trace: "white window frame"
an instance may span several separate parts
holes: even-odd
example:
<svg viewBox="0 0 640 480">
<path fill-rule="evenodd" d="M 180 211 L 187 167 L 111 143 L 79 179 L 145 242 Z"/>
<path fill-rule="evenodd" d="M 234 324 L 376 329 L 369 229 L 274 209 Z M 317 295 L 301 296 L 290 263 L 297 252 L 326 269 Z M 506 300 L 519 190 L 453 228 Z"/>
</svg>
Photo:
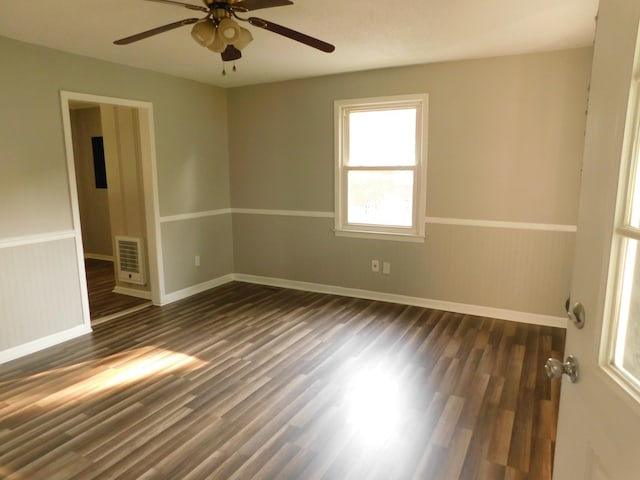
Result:
<svg viewBox="0 0 640 480">
<path fill-rule="evenodd" d="M 338 100 L 334 102 L 335 152 L 335 235 L 342 236 L 420 242 L 424 241 L 425 227 L 428 121 L 428 94 L 412 94 L 370 98 Z M 348 113 L 360 111 L 374 111 L 395 108 L 416 108 L 416 166 L 403 166 L 391 165 L 379 167 L 357 167 L 348 165 L 348 144 L 345 140 L 348 136 Z M 414 172 L 412 225 L 407 227 L 361 224 L 349 224 L 347 220 L 348 196 L 348 172 L 352 170 L 375 171 L 395 171 L 408 170 Z"/>
<path fill-rule="evenodd" d="M 623 328 L 620 317 L 627 317 L 620 310 L 628 308 L 624 297 L 629 294 L 630 280 L 624 276 L 627 257 L 627 242 L 635 240 L 640 242 L 640 228 L 632 225 L 632 208 L 634 200 L 634 189 L 640 178 L 640 75 L 634 78 L 630 89 L 629 108 L 627 115 L 627 125 L 632 126 L 625 133 L 616 204 L 615 221 L 609 269 L 609 278 L 605 304 L 605 322 L 603 326 L 599 356 L 599 367 L 636 402 L 636 407 L 640 402 L 640 382 L 622 366 L 617 347 L 619 330 Z"/>
</svg>

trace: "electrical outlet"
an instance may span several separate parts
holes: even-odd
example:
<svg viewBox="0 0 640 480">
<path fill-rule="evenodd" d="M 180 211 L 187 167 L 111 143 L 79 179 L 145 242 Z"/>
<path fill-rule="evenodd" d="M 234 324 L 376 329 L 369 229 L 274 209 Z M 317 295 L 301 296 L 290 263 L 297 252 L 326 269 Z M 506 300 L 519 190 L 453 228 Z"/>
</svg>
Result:
<svg viewBox="0 0 640 480">
<path fill-rule="evenodd" d="M 200 256 L 198 255 L 195 256 L 194 265 L 197 267 L 201 266 L 200 265 Z"/>
<path fill-rule="evenodd" d="M 374 272 L 378 273 L 380 270 L 380 264 L 379 260 L 371 260 L 371 271 Z"/>
<path fill-rule="evenodd" d="M 391 266 L 390 262 L 383 262 L 382 274 L 387 274 L 387 275 L 391 273 Z"/>
</svg>

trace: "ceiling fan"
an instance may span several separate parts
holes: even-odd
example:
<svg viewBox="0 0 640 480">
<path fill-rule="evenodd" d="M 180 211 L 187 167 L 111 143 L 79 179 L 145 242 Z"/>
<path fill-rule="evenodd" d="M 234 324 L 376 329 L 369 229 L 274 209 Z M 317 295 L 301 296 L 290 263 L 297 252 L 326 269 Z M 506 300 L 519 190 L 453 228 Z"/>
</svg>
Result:
<svg viewBox="0 0 640 480">
<path fill-rule="evenodd" d="M 172 0 L 146 0 L 160 3 L 164 3 L 206 13 L 204 18 L 189 18 L 158 27 L 114 41 L 115 45 L 126 45 L 186 25 L 193 25 L 191 32 L 192 37 L 201 45 L 221 55 L 223 62 L 236 60 L 242 57 L 241 51 L 254 39 L 248 29 L 240 26 L 237 21 L 246 22 L 255 27 L 264 29 L 302 43 L 327 53 L 335 51 L 335 46 L 323 41 L 291 29 L 257 17 L 241 18 L 236 13 L 244 13 L 255 10 L 290 5 L 294 3 L 288 0 L 203 0 L 204 6 L 190 4 Z"/>
</svg>

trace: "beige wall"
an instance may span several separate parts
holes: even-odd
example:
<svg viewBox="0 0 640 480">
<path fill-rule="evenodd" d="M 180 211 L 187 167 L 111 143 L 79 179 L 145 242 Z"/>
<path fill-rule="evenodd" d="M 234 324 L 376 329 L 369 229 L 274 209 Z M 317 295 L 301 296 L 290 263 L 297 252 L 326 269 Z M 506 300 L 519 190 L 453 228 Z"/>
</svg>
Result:
<svg viewBox="0 0 640 480">
<path fill-rule="evenodd" d="M 145 213 L 140 152 L 140 138 L 138 124 L 138 113 L 135 108 L 100 105 L 100 112 L 104 135 L 106 166 L 109 185 L 108 193 L 111 222 L 111 229 L 114 236 L 128 236 L 146 238 L 146 231 L 144 217 Z"/>
<path fill-rule="evenodd" d="M 73 138 L 76 175 L 83 244 L 85 254 L 111 257 L 113 253 L 107 189 L 96 188 L 94 169 L 92 144 L 91 137 L 102 136 L 102 131 L 100 119 L 100 111 L 98 107 L 72 109 L 70 116 Z"/>
<path fill-rule="evenodd" d="M 244 208 L 333 212 L 334 170 L 333 102 L 338 99 L 417 93 L 430 94 L 427 199 L 426 216 L 469 220 L 574 225 L 576 221 L 591 48 L 567 51 L 427 65 L 357 73 L 233 89 L 229 93 L 231 188 L 233 208 Z M 569 291 L 574 232 L 427 224 L 427 239 L 421 244 L 334 237 L 331 219 L 234 214 L 235 272 L 400 294 L 422 298 L 557 316 L 561 315 Z M 370 272 L 370 259 L 392 261 L 392 274 L 387 276 Z"/>
<path fill-rule="evenodd" d="M 104 138 L 105 159 L 108 183 L 108 200 L 110 216 L 110 229 L 113 236 L 113 250 L 116 251 L 117 247 L 115 239 L 119 236 L 141 238 L 142 248 L 140 255 L 144 272 L 145 286 L 132 284 L 121 281 L 116 274 L 116 286 L 124 286 L 136 289 L 149 290 L 148 246 L 145 222 L 145 212 L 139 122 L 137 108 L 106 105 L 100 105 L 100 115 Z"/>
</svg>

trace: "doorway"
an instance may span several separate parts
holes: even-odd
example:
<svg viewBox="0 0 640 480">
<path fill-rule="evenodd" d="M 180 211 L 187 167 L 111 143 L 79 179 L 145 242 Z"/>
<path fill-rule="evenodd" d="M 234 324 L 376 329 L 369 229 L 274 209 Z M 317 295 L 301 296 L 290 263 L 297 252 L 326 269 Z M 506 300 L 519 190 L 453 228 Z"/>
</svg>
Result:
<svg viewBox="0 0 640 480">
<path fill-rule="evenodd" d="M 67 92 L 61 92 L 61 98 L 71 199 L 78 250 L 79 277 L 83 287 L 83 303 L 86 320 L 93 326 L 160 302 L 162 284 L 160 280 L 161 263 L 159 259 L 159 228 L 155 172 L 155 155 L 152 126 L 152 107 L 149 103 Z M 130 245 L 137 245 L 132 263 Z"/>
</svg>

